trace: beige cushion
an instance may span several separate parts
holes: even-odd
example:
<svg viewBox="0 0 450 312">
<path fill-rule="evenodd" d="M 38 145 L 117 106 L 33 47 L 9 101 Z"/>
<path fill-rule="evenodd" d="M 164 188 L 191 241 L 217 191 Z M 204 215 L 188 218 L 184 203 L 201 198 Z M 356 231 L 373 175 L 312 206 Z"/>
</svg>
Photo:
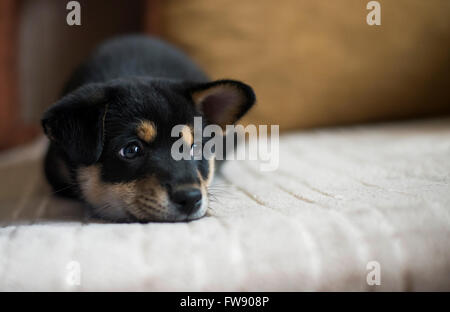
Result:
<svg viewBox="0 0 450 312">
<path fill-rule="evenodd" d="M 446 90 L 450 80 L 449 62 L 450 48 L 450 4 L 449 0 L 435 1 L 412 0 L 381 1 L 381 26 L 368 26 L 365 19 L 369 12 L 366 8 L 367 1 L 311 1 L 289 0 L 280 1 L 260 0 L 256 1 L 226 0 L 174 0 L 165 2 L 163 8 L 164 36 L 187 51 L 215 78 L 236 78 L 247 82 L 255 88 L 259 100 L 258 105 L 246 120 L 259 122 L 280 124 L 283 129 L 426 115 L 449 110 L 449 96 Z"/>
</svg>

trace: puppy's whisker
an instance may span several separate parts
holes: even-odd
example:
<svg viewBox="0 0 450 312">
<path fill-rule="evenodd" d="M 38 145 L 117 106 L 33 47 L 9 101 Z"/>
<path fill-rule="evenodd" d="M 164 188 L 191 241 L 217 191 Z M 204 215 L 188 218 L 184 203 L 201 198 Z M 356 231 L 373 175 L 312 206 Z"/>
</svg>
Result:
<svg viewBox="0 0 450 312">
<path fill-rule="evenodd" d="M 52 195 L 56 195 L 58 193 L 71 188 L 71 187 L 75 187 L 78 185 L 74 183 L 72 183 L 67 186 L 57 190 L 56 191 L 52 191 L 51 193 Z"/>
</svg>

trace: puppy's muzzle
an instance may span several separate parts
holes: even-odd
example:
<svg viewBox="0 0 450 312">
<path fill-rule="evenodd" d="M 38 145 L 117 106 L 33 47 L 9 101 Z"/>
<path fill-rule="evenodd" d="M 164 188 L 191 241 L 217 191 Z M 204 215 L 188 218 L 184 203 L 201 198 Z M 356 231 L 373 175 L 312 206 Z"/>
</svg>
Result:
<svg viewBox="0 0 450 312">
<path fill-rule="evenodd" d="M 170 197 L 172 202 L 176 205 L 179 212 L 188 216 L 194 214 L 199 210 L 202 205 L 202 193 L 200 188 L 188 187 L 176 188 L 172 193 Z"/>
</svg>

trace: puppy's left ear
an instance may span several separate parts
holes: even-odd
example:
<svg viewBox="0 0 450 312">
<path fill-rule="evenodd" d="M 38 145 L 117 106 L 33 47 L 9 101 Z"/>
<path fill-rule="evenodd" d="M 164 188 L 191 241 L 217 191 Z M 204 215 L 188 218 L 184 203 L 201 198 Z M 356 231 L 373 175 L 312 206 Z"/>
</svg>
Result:
<svg viewBox="0 0 450 312">
<path fill-rule="evenodd" d="M 99 159 L 103 149 L 104 123 L 107 109 L 105 91 L 102 85 L 96 84 L 92 84 L 80 88 L 65 96 L 46 111 L 42 120 L 42 124 L 44 132 L 50 140 L 65 152 L 70 161 L 78 164 L 89 165 L 94 163 Z"/>
<path fill-rule="evenodd" d="M 251 87 L 241 82 L 233 80 L 219 80 L 208 83 L 201 84 L 194 87 L 190 90 L 192 99 L 197 109 L 202 112 L 209 123 L 218 125 L 225 129 L 225 126 L 233 124 L 241 118 L 254 104 L 256 99 L 253 91 Z"/>
</svg>

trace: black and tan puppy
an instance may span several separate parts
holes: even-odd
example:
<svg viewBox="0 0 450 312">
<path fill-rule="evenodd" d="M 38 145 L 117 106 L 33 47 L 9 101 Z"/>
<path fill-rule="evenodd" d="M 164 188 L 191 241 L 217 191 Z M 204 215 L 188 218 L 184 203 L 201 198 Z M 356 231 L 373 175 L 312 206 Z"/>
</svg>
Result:
<svg viewBox="0 0 450 312">
<path fill-rule="evenodd" d="M 246 113 L 254 103 L 255 97 L 251 88 L 245 84 L 232 80 L 209 81 L 206 75 L 182 53 L 173 47 L 159 40 L 138 36 L 117 38 L 104 44 L 72 75 L 60 100 L 46 111 L 42 121 L 44 131 L 51 141 L 45 162 L 46 175 L 55 192 L 62 195 L 83 200 L 96 215 L 108 220 L 121 222 L 174 221 L 194 220 L 203 216 L 208 206 L 207 189 L 214 173 L 214 160 L 200 159 L 175 160 L 171 154 L 171 147 L 178 138 L 170 136 L 174 125 L 183 125 L 182 138 L 193 147 L 204 144 L 209 138 L 204 137 L 198 142 L 194 142 L 193 127 L 194 116 L 202 116 L 203 127 L 209 124 L 217 124 L 223 127 L 236 121 Z"/>
</svg>

